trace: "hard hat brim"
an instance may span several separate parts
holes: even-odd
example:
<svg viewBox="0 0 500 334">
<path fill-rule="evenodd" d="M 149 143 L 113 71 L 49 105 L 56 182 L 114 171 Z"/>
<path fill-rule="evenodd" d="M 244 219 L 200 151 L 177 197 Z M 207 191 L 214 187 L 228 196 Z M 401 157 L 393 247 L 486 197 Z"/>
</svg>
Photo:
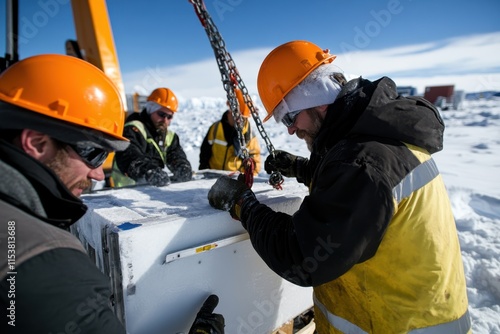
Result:
<svg viewBox="0 0 500 334">
<path fill-rule="evenodd" d="M 118 139 L 111 136 L 100 131 L 73 124 L 40 114 L 12 104 L 0 101 L 0 116 L 2 120 L 0 123 L 0 129 L 4 130 L 11 129 L 30 129 L 44 133 L 55 139 L 65 143 L 76 144 L 101 148 L 111 151 L 124 151 L 130 144 L 126 138 Z"/>
</svg>

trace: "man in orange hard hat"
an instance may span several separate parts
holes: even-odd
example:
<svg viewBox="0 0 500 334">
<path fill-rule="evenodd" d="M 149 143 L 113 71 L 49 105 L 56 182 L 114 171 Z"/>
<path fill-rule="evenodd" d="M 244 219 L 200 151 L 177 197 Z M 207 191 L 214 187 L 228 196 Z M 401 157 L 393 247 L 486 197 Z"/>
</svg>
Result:
<svg viewBox="0 0 500 334">
<path fill-rule="evenodd" d="M 144 108 L 141 113 L 133 113 L 127 118 L 123 135 L 130 140 L 131 144 L 128 149 L 115 155 L 112 174 L 112 183 L 114 187 L 130 186 L 145 183 L 160 187 L 168 185 L 171 180 L 165 168 L 166 167 L 173 173 L 172 182 L 184 182 L 192 179 L 192 169 L 185 153 L 180 144 L 180 140 L 177 134 L 168 128 L 178 108 L 178 101 L 172 89 L 162 87 L 154 90 L 148 97 Z"/>
<path fill-rule="evenodd" d="M 86 213 L 87 208 L 79 197 L 93 180 L 101 181 L 105 178 L 102 166 L 109 152 L 125 150 L 130 143 L 123 135 L 124 110 L 120 95 L 114 84 L 101 70 L 87 62 L 73 57 L 61 55 L 39 55 L 22 60 L 10 66 L 0 74 L 0 174 L 2 178 L 0 185 L 0 244 L 3 254 L 0 258 L 0 303 L 3 333 L 126 333 L 125 329 L 111 309 L 111 291 L 109 280 L 92 262 L 79 240 L 67 230 Z M 217 296 L 207 298 L 192 327 L 192 333 L 212 330 L 216 333 L 223 333 L 223 317 L 212 312 L 217 304 Z"/>
<path fill-rule="evenodd" d="M 335 56 L 307 41 L 292 41 L 276 48 L 265 58 L 258 75 L 258 90 L 268 115 L 284 125 L 289 133 L 305 141 L 311 153 L 309 158 L 298 157 L 288 152 L 276 151 L 265 160 L 265 168 L 268 173 L 277 171 L 308 186 L 309 192 L 297 212 L 292 215 L 276 212 L 259 202 L 253 192 L 240 181 L 224 176 L 218 179 L 207 195 L 210 203 L 216 209 L 226 210 L 245 227 L 257 252 L 274 272 L 295 284 L 313 287 L 314 310 L 317 333 L 446 333 L 467 334 L 471 328 L 464 271 L 455 223 L 445 186 L 431 155 L 443 148 L 444 124 L 437 109 L 423 98 L 398 96 L 394 82 L 386 76 L 373 82 L 360 77 L 346 82 L 341 70 L 334 64 Z"/>
</svg>

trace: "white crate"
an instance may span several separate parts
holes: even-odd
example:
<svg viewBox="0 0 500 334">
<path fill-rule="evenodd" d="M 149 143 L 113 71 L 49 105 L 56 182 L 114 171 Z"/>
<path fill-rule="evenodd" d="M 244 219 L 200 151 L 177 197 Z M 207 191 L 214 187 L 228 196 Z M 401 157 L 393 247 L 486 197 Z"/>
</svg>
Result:
<svg viewBox="0 0 500 334">
<path fill-rule="evenodd" d="M 202 303 L 209 294 L 217 294 L 220 299 L 216 312 L 224 315 L 226 323 L 226 333 L 270 333 L 312 306 L 312 289 L 300 287 L 287 282 L 271 271 L 255 252 L 241 223 L 231 218 L 228 213 L 213 209 L 208 203 L 207 194 L 216 179 L 201 179 L 184 183 L 179 183 L 159 188 L 146 186 L 123 189 L 104 190 L 83 196 L 84 201 L 89 207 L 89 211 L 71 230 L 80 238 L 99 268 L 110 277 L 114 294 L 115 312 L 125 324 L 128 332 L 134 334 L 186 333 Z M 306 188 L 292 180 L 285 180 L 284 190 L 279 191 L 272 188 L 264 178 L 256 178 L 252 189 L 260 201 L 276 210 L 292 214 L 297 210 L 307 192 Z"/>
</svg>

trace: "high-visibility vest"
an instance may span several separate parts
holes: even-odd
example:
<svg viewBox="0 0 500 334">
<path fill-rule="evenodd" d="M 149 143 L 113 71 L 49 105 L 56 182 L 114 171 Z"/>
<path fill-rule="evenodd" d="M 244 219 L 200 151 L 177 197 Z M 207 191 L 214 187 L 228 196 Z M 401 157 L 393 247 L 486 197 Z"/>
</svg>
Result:
<svg viewBox="0 0 500 334">
<path fill-rule="evenodd" d="M 467 334 L 471 329 L 471 321 L 467 310 L 468 304 L 464 271 L 456 226 L 444 184 L 437 168 L 429 153 L 415 146 L 406 145 L 421 163 L 393 188 L 394 214 L 376 254 L 367 261 L 354 265 L 350 270 L 338 278 L 314 288 L 315 320 L 318 333 L 346 333 L 373 334 L 377 333 L 452 334 Z M 424 250 L 420 245 L 427 245 Z"/>
<path fill-rule="evenodd" d="M 112 187 L 117 187 L 131 186 L 136 185 L 137 182 L 131 178 L 121 172 L 117 165 L 116 158 L 113 162 L 111 177 L 111 181 Z M 135 120 L 125 124 L 124 126 L 135 126 L 144 137 L 148 144 L 153 145 L 158 152 L 165 166 L 167 161 L 166 156 L 166 150 L 162 150 L 154 139 L 148 136 L 143 123 L 139 121 Z M 170 146 L 174 138 L 175 134 L 173 131 L 167 131 L 164 140 L 165 146 L 166 148 Z"/>
</svg>

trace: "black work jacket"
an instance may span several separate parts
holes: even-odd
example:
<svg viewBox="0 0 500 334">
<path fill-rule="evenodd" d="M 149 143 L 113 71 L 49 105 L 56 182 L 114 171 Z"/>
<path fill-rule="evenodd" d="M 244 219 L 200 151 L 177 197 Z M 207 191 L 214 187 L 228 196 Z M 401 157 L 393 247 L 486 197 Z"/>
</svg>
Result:
<svg viewBox="0 0 500 334">
<path fill-rule="evenodd" d="M 444 124 L 436 108 L 423 98 L 398 96 L 395 83 L 386 76 L 374 82 L 360 78 L 351 81 L 346 84 L 333 104 L 329 105 L 323 124 L 314 142 L 310 157 L 296 179 L 310 187 L 310 195 L 306 196 L 298 211 L 292 216 L 279 212 L 275 212 L 265 205 L 250 201 L 242 203 L 241 221 L 249 233 L 253 246 L 270 268 L 285 279 L 302 286 L 317 286 L 341 276 L 357 263 L 365 261 L 375 254 L 394 212 L 392 189 L 405 175 L 420 163 L 403 143 L 412 144 L 433 153 L 442 149 Z M 319 246 L 328 249 L 333 253 L 313 270 L 308 270 L 308 259 L 314 259 Z M 337 236 L 327 245 L 319 245 L 318 238 L 324 235 Z"/>
<path fill-rule="evenodd" d="M 126 126 L 122 135 L 130 140 L 130 146 L 124 151 L 116 152 L 115 157 L 115 162 L 122 173 L 135 180 L 137 180 L 145 175 L 148 170 L 167 167 L 176 177 L 185 168 L 191 170 L 191 166 L 183 149 L 182 149 L 178 135 L 174 133 L 174 138 L 168 147 L 164 147 L 166 154 L 166 164 L 154 144 L 148 143 L 147 138 L 151 138 L 159 144 L 160 138 L 164 139 L 165 134 L 158 134 L 150 117 L 144 109 L 141 113 L 133 113 L 127 117 L 126 123 L 133 121 L 139 121 L 144 124 L 147 136 L 146 138 L 133 126 Z"/>
<path fill-rule="evenodd" d="M 0 204 L 11 209 L 0 212 L 2 228 L 0 237 L 2 253 L 7 254 L 5 238 L 8 221 L 14 221 L 18 226 L 24 222 L 15 217 L 32 222 L 31 229 L 40 229 L 41 233 L 31 230 L 30 234 L 22 235 L 20 228 L 15 236 L 17 257 L 13 268 L 16 273 L 1 277 L 0 288 L 0 303 L 3 333 L 64 333 L 68 331 L 86 333 L 125 333 L 125 330 L 110 308 L 111 291 L 108 279 L 92 262 L 77 239 L 66 230 L 86 213 L 87 207 L 65 187 L 52 171 L 16 147 L 0 139 L 0 172 L 3 178 L 0 188 Z M 9 325 L 11 311 L 6 312 L 13 300 L 15 304 L 15 326 Z M 28 247 L 21 247 L 23 242 L 43 250 L 35 252 Z M 12 283 L 6 279 L 14 277 L 15 283 L 13 292 Z M 23 248 L 28 249 L 25 253 L 17 252 Z M 72 243 L 79 247 L 68 247 Z"/>
</svg>

